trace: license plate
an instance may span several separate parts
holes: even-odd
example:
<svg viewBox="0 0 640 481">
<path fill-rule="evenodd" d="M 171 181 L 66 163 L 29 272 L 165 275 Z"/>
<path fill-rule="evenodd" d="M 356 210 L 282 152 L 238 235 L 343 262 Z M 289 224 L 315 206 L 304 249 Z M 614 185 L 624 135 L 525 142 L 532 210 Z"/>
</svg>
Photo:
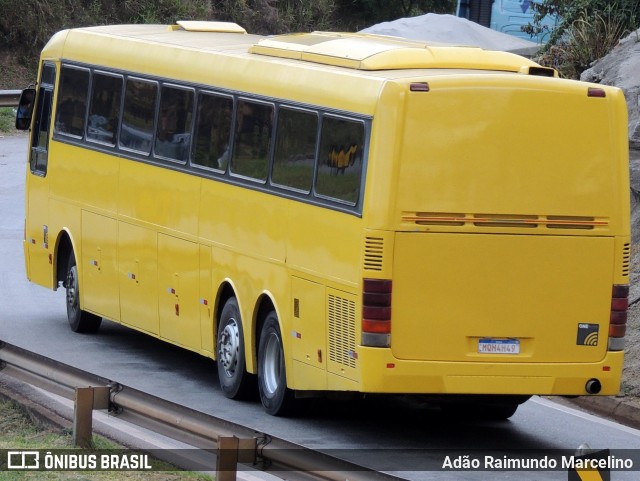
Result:
<svg viewBox="0 0 640 481">
<path fill-rule="evenodd" d="M 520 354 L 520 342 L 516 339 L 495 339 L 485 338 L 483 339 L 479 339 L 478 346 L 478 353 L 485 354 Z"/>
</svg>

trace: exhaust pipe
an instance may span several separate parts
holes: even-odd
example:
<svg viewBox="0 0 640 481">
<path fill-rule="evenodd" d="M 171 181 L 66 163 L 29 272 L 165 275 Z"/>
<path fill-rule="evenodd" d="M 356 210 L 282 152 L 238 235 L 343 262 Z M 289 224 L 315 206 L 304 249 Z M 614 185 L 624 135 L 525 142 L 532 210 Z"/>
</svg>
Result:
<svg viewBox="0 0 640 481">
<path fill-rule="evenodd" d="M 599 394 L 602 388 L 601 382 L 597 379 L 593 378 L 595 379 L 591 379 L 586 383 L 585 388 L 587 393 L 592 394 Z"/>
</svg>

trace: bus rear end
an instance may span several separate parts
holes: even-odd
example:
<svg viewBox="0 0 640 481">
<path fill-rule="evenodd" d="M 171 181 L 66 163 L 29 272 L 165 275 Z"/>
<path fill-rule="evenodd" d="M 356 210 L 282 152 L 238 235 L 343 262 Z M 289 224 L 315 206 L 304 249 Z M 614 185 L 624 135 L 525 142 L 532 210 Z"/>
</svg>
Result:
<svg viewBox="0 0 640 481">
<path fill-rule="evenodd" d="M 399 87 L 405 91 L 401 143 L 397 148 L 396 182 L 388 217 L 391 229 L 371 229 L 366 242 L 377 239 L 379 260 L 376 271 L 364 267 L 362 343 L 365 391 L 527 396 L 536 394 L 555 395 L 618 394 L 622 367 L 628 291 L 630 243 L 626 107 L 621 91 L 577 82 L 519 74 L 494 73 L 481 75 L 440 75 Z"/>
</svg>

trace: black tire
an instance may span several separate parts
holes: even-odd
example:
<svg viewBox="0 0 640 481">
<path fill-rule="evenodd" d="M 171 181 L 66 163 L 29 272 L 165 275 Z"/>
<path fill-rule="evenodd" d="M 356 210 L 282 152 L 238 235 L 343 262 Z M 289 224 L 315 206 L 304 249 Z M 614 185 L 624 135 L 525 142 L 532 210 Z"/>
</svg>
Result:
<svg viewBox="0 0 640 481">
<path fill-rule="evenodd" d="M 80 297 L 80 290 L 75 255 L 71 253 L 68 260 L 67 267 L 67 271 L 64 284 L 66 291 L 66 304 L 68 321 L 72 331 L 78 333 L 94 333 L 98 331 L 102 321 L 101 317 L 91 313 L 81 310 L 79 301 Z"/>
<path fill-rule="evenodd" d="M 216 347 L 217 370 L 221 389 L 226 397 L 232 399 L 248 399 L 255 390 L 255 377 L 246 372 L 244 337 L 242 322 L 236 297 L 229 298 L 223 307 L 218 324 Z"/>
<path fill-rule="evenodd" d="M 293 411 L 294 403 L 294 394 L 287 386 L 282 338 L 276 313 L 272 311 L 267 315 L 261 331 L 258 353 L 258 383 L 260 398 L 266 412 L 271 415 L 282 416 L 289 414 Z"/>
</svg>

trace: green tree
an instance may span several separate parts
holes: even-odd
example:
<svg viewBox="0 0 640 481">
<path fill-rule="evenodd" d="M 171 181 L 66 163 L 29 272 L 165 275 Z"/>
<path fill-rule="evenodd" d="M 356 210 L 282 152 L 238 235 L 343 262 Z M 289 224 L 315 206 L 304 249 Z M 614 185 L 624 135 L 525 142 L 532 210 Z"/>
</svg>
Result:
<svg viewBox="0 0 640 481">
<path fill-rule="evenodd" d="M 212 18 L 230 21 L 240 24 L 251 33 L 268 34 L 285 33 L 295 31 L 305 31 L 323 29 L 330 29 L 333 24 L 333 17 L 335 0 L 212 0 Z"/>
</svg>

